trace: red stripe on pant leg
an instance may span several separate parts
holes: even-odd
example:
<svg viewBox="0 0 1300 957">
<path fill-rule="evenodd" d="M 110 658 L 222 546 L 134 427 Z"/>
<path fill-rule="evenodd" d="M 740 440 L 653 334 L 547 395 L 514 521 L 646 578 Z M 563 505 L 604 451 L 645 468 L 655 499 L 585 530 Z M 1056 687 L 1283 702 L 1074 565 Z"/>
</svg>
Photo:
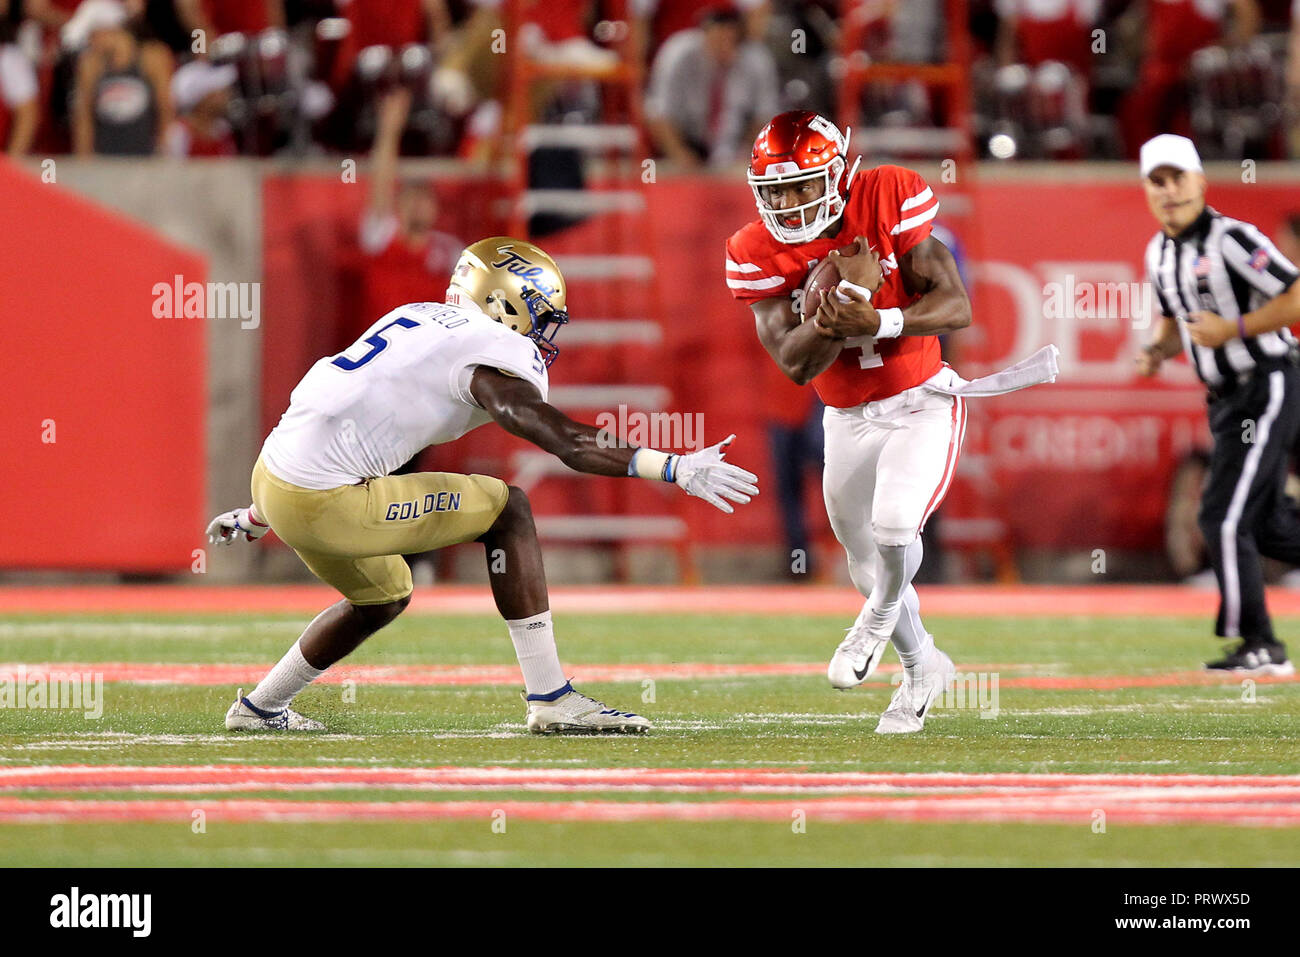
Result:
<svg viewBox="0 0 1300 957">
<path fill-rule="evenodd" d="M 966 422 L 966 408 L 964 400 L 960 397 L 954 397 L 952 431 L 946 461 L 945 470 L 927 506 L 918 530 L 918 534 L 923 530 L 929 517 L 941 504 L 949 487 L 959 458 Z"/>
</svg>

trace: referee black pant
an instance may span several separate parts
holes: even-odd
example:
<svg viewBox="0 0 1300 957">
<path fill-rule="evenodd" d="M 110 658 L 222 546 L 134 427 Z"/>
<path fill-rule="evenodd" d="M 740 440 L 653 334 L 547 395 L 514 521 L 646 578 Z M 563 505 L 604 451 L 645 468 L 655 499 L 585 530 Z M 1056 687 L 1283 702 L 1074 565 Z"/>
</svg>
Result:
<svg viewBox="0 0 1300 957">
<path fill-rule="evenodd" d="M 1218 582 L 1221 599 L 1215 632 L 1220 636 L 1275 642 L 1265 602 L 1261 555 L 1300 566 L 1300 518 L 1284 494 L 1288 460 L 1300 427 L 1300 370 L 1290 364 L 1258 370 L 1231 393 L 1210 399 L 1209 417 L 1214 443 L 1207 486 L 1203 495 L 1199 521 Z"/>
</svg>

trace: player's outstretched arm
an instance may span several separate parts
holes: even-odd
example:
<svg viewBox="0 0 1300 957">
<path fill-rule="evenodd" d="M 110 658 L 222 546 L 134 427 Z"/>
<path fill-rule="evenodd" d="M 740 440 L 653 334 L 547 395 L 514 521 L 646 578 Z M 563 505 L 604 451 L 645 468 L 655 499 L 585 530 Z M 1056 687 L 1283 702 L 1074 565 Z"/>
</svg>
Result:
<svg viewBox="0 0 1300 957">
<path fill-rule="evenodd" d="M 843 349 L 843 340 L 821 336 L 813 322 L 802 323 L 786 297 L 772 297 L 752 303 L 759 339 L 785 375 L 799 385 L 805 385 L 830 366 Z"/>
<path fill-rule="evenodd" d="M 573 470 L 597 475 L 623 476 L 628 474 L 628 467 L 635 449 L 618 446 L 614 438 L 590 425 L 577 422 L 546 402 L 533 384 L 486 366 L 479 366 L 471 378 L 470 391 L 475 400 L 504 430 L 529 441 L 557 457 Z"/>
<path fill-rule="evenodd" d="M 470 391 L 475 400 L 503 428 L 553 454 L 575 471 L 608 476 L 632 476 L 674 482 L 690 494 L 704 499 L 727 513 L 734 510 L 726 502 L 747 503 L 758 492 L 756 475 L 724 461 L 724 449 L 735 436 L 702 451 L 680 455 L 649 449 L 621 447 L 614 436 L 587 424 L 576 422 L 543 400 L 535 385 L 486 366 L 477 367 L 471 379 Z"/>
</svg>

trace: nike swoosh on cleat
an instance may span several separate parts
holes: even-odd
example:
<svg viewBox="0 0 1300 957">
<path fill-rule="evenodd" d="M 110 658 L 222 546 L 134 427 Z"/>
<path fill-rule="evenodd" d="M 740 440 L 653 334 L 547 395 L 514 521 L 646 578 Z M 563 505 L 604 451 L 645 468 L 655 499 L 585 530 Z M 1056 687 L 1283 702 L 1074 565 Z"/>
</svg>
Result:
<svg viewBox="0 0 1300 957">
<path fill-rule="evenodd" d="M 870 661 L 868 660 L 867 664 L 860 670 L 854 668 L 853 672 L 859 681 L 865 680 L 870 669 Z"/>
</svg>

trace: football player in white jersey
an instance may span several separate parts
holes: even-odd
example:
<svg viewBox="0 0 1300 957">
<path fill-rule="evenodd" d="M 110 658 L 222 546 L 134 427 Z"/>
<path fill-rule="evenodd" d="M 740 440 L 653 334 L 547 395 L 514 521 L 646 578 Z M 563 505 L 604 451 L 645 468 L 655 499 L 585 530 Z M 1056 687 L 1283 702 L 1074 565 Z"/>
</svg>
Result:
<svg viewBox="0 0 1300 957">
<path fill-rule="evenodd" d="M 574 421 L 547 403 L 549 365 L 556 355 L 555 332 L 568 320 L 564 279 L 554 261 L 533 243 L 496 236 L 476 243 L 462 252 L 443 303 L 411 303 L 382 316 L 348 351 L 318 361 L 293 391 L 289 408 L 268 437 L 252 473 L 252 505 L 222 514 L 211 522 L 207 535 L 218 544 L 260 538 L 269 528 L 296 551 L 311 571 L 345 596 L 312 620 L 297 642 L 247 697 L 240 690 L 225 719 L 231 730 L 323 730 L 323 726 L 288 707 L 299 691 L 408 606 L 413 583 L 403 555 L 473 540 L 485 544 L 493 596 L 508 628 L 523 672 L 529 730 L 565 733 L 642 732 L 651 726 L 645 717 L 608 708 L 570 687 L 557 656 L 542 557 L 525 492 L 491 476 L 444 473 L 388 474 L 426 446 L 447 443 L 490 421 L 546 450 L 579 472 L 670 481 L 728 513 L 757 493 L 756 475 L 724 461 L 724 450 L 734 437 L 688 455 L 622 446 L 594 427 Z"/>
</svg>

